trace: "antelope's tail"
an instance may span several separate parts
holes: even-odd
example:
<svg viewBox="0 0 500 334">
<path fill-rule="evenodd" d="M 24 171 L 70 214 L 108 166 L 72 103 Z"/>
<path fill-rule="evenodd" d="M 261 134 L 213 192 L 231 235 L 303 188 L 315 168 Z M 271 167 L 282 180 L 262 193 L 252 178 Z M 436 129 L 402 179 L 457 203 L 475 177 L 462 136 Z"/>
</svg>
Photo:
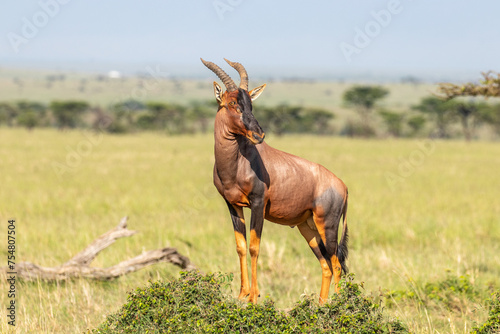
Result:
<svg viewBox="0 0 500 334">
<path fill-rule="evenodd" d="M 346 217 L 348 202 L 348 193 L 346 188 L 346 194 L 342 212 L 343 220 L 343 229 L 342 234 L 337 250 L 337 258 L 338 258 L 344 273 L 348 273 L 348 268 L 346 264 L 346 261 L 348 257 L 348 239 L 349 241 L 347 222 Z"/>
</svg>

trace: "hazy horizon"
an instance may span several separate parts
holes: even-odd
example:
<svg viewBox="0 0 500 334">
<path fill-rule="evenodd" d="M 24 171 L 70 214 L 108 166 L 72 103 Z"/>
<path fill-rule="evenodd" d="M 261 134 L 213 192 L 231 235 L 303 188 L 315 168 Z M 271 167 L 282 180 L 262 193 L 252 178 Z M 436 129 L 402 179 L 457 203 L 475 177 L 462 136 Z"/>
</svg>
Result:
<svg viewBox="0 0 500 334">
<path fill-rule="evenodd" d="M 115 70 L 128 74 L 144 72 L 147 67 L 159 67 L 170 76 L 203 78 L 211 75 L 201 63 L 200 56 L 227 68 L 223 58 L 241 62 L 246 66 L 251 76 L 284 78 L 348 79 L 352 78 L 385 80 L 411 76 L 428 81 L 453 80 L 478 80 L 482 71 L 499 70 L 500 30 L 491 28 L 500 7 L 500 3 L 492 1 L 474 3 L 463 1 L 418 2 L 409 0 L 359 1 L 355 3 L 316 1 L 307 3 L 292 1 L 285 5 L 261 0 L 251 2 L 243 0 L 186 1 L 182 2 L 153 0 L 143 4 L 130 0 L 101 2 L 94 0 L 84 2 L 67 0 L 42 0 L 6 3 L 0 15 L 0 67 L 38 69 L 83 72 L 104 72 Z"/>
</svg>

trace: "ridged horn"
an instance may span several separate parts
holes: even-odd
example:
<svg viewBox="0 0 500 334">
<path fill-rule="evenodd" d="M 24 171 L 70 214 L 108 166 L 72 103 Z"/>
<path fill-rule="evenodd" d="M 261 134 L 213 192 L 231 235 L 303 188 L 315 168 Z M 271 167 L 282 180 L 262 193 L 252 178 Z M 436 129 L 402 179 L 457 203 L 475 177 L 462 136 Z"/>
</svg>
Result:
<svg viewBox="0 0 500 334">
<path fill-rule="evenodd" d="M 225 86 L 227 91 L 233 91 L 237 90 L 237 87 L 233 80 L 231 79 L 229 75 L 224 72 L 220 67 L 213 63 L 208 61 L 206 61 L 201 58 L 200 58 L 204 65 L 216 74 L 223 83 Z"/>
<path fill-rule="evenodd" d="M 243 65 L 237 62 L 232 62 L 224 58 L 225 61 L 232 67 L 237 70 L 240 76 L 240 84 L 239 88 L 243 89 L 248 91 L 248 75 Z"/>
</svg>

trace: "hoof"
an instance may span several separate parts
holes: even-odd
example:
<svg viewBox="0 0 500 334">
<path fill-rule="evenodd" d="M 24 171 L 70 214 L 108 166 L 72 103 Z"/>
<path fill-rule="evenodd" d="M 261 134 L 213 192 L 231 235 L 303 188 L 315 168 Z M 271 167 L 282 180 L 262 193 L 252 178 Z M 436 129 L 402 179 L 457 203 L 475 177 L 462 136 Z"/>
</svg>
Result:
<svg viewBox="0 0 500 334">
<path fill-rule="evenodd" d="M 249 293 L 246 293 L 242 292 L 238 297 L 239 300 L 244 300 L 248 298 L 249 297 Z"/>
</svg>

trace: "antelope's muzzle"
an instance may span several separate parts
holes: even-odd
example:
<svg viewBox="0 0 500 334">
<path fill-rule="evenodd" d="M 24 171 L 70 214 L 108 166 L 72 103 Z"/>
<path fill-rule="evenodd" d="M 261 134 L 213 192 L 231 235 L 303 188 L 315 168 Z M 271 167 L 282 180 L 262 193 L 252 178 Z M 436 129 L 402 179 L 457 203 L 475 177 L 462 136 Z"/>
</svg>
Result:
<svg viewBox="0 0 500 334">
<path fill-rule="evenodd" d="M 263 142 L 265 137 L 265 133 L 263 132 L 260 134 L 257 133 L 252 131 L 248 131 L 246 136 L 252 143 L 256 145 L 261 143 Z"/>
</svg>

